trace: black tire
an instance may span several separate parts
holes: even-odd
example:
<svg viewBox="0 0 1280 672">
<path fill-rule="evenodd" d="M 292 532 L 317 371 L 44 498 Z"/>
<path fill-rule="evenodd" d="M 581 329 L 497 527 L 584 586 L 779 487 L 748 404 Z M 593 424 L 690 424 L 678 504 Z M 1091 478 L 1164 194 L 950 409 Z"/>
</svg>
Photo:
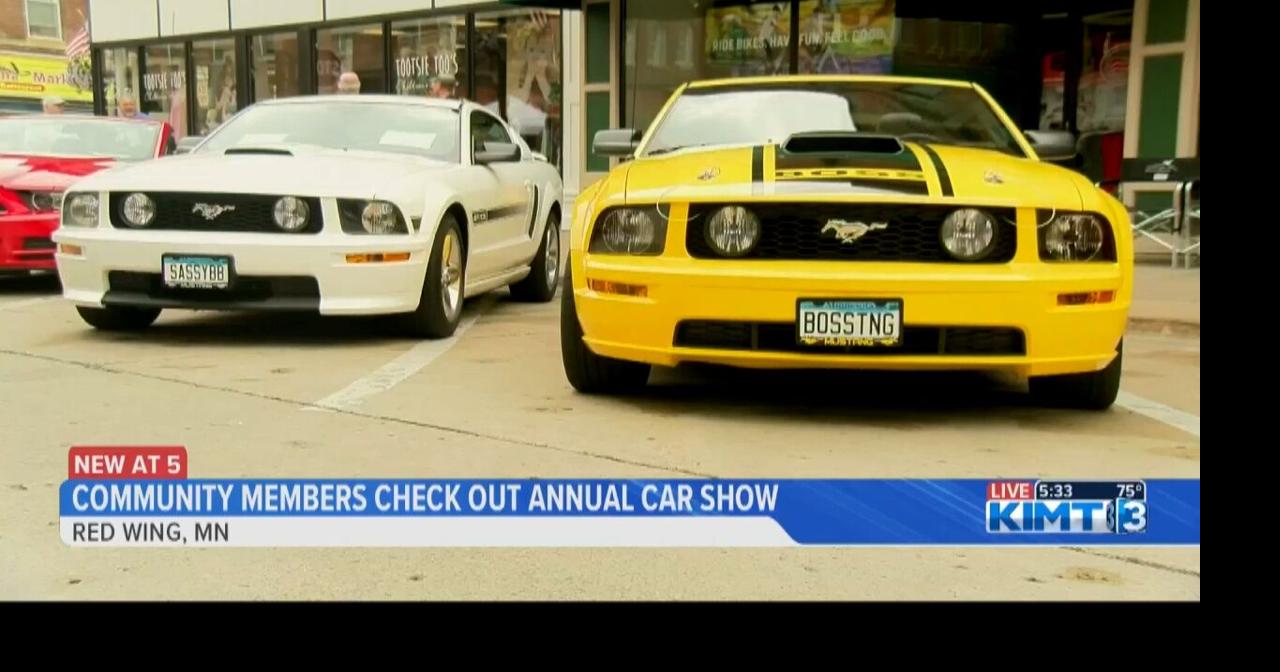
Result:
<svg viewBox="0 0 1280 672">
<path fill-rule="evenodd" d="M 445 252 L 444 240 L 452 235 L 454 241 L 461 245 L 461 230 L 453 214 L 446 214 L 442 220 L 434 240 L 418 307 L 415 311 L 404 316 L 405 329 L 413 336 L 423 338 L 446 338 L 454 334 L 460 319 L 466 284 L 466 249 L 461 248 L 460 282 L 456 306 L 451 310 L 446 308 L 443 291 L 444 285 L 442 274 Z"/>
<path fill-rule="evenodd" d="M 590 394 L 628 393 L 642 389 L 647 383 L 651 368 L 648 364 L 619 360 L 597 355 L 590 350 L 583 340 L 583 333 L 577 317 L 572 285 L 571 268 L 566 268 L 561 303 L 561 347 L 564 370 L 571 385 L 580 392 Z"/>
<path fill-rule="evenodd" d="M 162 313 L 160 308 L 107 307 L 103 308 L 76 306 L 78 313 L 85 322 L 97 329 L 107 331 L 137 331 L 149 327 L 158 317 Z"/>
<path fill-rule="evenodd" d="M 1095 372 L 1054 376 L 1034 377 L 1029 380 L 1030 393 L 1040 402 L 1049 406 L 1095 410 L 1105 410 L 1115 402 L 1119 391 L 1122 365 L 1123 340 L 1117 345 L 1116 356 L 1108 366 L 1101 370 Z"/>
<path fill-rule="evenodd" d="M 548 218 L 538 250 L 532 263 L 529 275 L 519 282 L 510 285 L 510 291 L 513 298 L 519 301 L 532 302 L 550 302 L 554 297 L 559 284 L 560 258 L 561 251 L 560 240 L 560 217 L 554 209 Z M 554 244 L 555 260 L 552 267 L 547 251 L 549 243 Z"/>
</svg>

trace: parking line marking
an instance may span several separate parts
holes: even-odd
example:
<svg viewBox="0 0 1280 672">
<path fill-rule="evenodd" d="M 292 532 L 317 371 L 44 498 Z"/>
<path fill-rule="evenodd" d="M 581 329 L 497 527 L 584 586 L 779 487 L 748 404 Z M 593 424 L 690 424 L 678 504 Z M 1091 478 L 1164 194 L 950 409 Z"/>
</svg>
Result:
<svg viewBox="0 0 1280 672">
<path fill-rule="evenodd" d="M 477 302 L 471 311 L 458 325 L 453 336 L 445 339 L 423 341 L 371 373 L 356 380 L 337 392 L 301 410 L 306 411 L 331 412 L 335 410 L 349 410 L 360 407 L 367 398 L 389 390 L 415 374 L 452 348 L 466 331 L 494 304 L 492 294 Z"/>
<path fill-rule="evenodd" d="M 19 309 L 51 301 L 62 298 L 60 294 L 57 296 L 45 296 L 6 303 L 0 303 L 0 310 Z"/>
<path fill-rule="evenodd" d="M 1181 430 L 1200 438 L 1200 417 L 1121 390 L 1117 397 L 1115 404 L 1136 413 L 1140 414 Z"/>
</svg>

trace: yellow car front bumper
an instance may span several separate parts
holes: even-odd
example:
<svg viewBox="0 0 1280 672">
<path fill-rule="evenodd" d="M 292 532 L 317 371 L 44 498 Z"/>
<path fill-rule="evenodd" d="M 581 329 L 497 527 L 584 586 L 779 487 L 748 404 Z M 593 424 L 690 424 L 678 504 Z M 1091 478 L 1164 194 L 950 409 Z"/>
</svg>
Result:
<svg viewBox="0 0 1280 672">
<path fill-rule="evenodd" d="M 927 370 L 963 369 L 1000 370 L 1030 376 L 1091 372 L 1104 368 L 1115 357 L 1117 345 L 1125 330 L 1131 291 L 1120 263 L 1055 264 L 1019 261 L 997 265 L 892 263 L 853 263 L 842 261 L 741 261 L 696 259 L 684 257 L 626 257 L 575 253 L 571 257 L 574 300 L 587 347 L 600 356 L 667 366 L 698 362 L 757 368 L 843 368 Z M 851 354 L 843 352 L 810 352 L 777 338 L 788 323 L 793 331 L 798 299 L 857 298 L 902 299 L 904 329 L 922 332 L 991 327 L 1022 331 L 1022 343 L 1018 353 L 949 352 L 944 344 L 926 353 L 918 347 Z M 729 347 L 677 345 L 677 325 L 686 320 L 769 324 L 773 338 Z M 1114 291 L 1111 302 L 1086 305 L 1059 305 L 1059 294 Z M 592 290 L 603 282 L 644 287 L 645 297 Z"/>
</svg>

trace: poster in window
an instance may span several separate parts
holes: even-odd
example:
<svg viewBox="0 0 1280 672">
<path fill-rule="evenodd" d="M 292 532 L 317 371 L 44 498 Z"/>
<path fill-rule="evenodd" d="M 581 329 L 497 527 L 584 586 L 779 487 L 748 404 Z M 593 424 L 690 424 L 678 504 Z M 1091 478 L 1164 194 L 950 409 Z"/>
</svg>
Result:
<svg viewBox="0 0 1280 672">
<path fill-rule="evenodd" d="M 727 67 L 734 76 L 779 74 L 789 71 L 790 18 L 790 2 L 766 2 L 742 6 L 714 7 L 707 10 L 705 17 L 705 52 L 708 65 Z"/>
<path fill-rule="evenodd" d="M 892 58 L 895 42 L 894 0 L 802 0 L 799 6 L 799 47 L 801 72 L 831 74 L 889 74 L 892 69 Z"/>
</svg>

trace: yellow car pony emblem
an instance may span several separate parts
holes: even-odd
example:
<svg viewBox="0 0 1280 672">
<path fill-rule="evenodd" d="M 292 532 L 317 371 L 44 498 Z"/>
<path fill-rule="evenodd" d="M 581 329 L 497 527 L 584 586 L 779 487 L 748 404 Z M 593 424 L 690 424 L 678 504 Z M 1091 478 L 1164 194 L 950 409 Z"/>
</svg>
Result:
<svg viewBox="0 0 1280 672">
<path fill-rule="evenodd" d="M 834 232 L 834 237 L 844 244 L 852 244 L 871 231 L 887 229 L 888 224 L 884 222 L 876 222 L 868 224 L 860 221 L 854 222 L 838 219 L 832 219 L 827 222 L 821 232 L 824 236 L 829 232 Z"/>
</svg>

